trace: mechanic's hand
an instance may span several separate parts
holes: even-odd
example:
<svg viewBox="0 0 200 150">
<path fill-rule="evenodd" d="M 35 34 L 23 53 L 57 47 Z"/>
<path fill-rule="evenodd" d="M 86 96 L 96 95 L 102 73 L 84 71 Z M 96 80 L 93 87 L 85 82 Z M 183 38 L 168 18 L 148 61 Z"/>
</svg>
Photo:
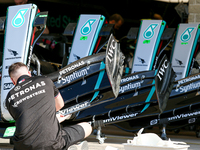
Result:
<svg viewBox="0 0 200 150">
<path fill-rule="evenodd" d="M 65 116 L 63 114 L 57 113 L 56 116 L 59 122 L 60 123 L 67 119 L 67 120 L 70 119 L 71 115 L 72 114 L 69 114 Z"/>
</svg>

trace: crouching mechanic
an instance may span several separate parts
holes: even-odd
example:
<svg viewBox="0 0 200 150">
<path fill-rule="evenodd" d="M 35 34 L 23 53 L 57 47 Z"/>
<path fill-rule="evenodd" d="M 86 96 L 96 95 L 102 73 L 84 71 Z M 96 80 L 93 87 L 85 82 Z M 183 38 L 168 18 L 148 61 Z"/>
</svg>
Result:
<svg viewBox="0 0 200 150">
<path fill-rule="evenodd" d="M 9 74 L 12 81 L 15 86 L 8 94 L 6 100 L 6 106 L 11 115 L 16 122 L 16 129 L 15 134 L 13 140 L 14 146 L 14 150 L 67 150 L 69 146 L 81 141 L 85 138 L 91 134 L 92 128 L 90 124 L 85 122 L 75 125 L 67 127 L 61 128 L 59 121 L 65 120 L 67 116 L 64 117 L 60 116 L 56 117 L 56 111 L 60 110 L 64 106 L 64 102 L 58 90 L 50 79 L 44 76 L 31 77 L 30 73 L 27 68 L 27 66 L 20 62 L 12 64 L 9 68 Z"/>
</svg>

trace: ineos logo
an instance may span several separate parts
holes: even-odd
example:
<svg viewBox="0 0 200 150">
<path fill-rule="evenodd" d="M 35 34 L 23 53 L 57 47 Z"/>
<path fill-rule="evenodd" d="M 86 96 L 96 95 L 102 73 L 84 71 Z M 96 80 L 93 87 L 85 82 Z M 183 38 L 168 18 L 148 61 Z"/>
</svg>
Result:
<svg viewBox="0 0 200 150">
<path fill-rule="evenodd" d="M 19 91 L 21 88 L 21 86 L 16 86 L 14 89 L 14 91 Z"/>
<path fill-rule="evenodd" d="M 145 62 L 145 60 L 139 57 L 138 56 L 139 62 L 141 62 L 143 65 Z"/>
<path fill-rule="evenodd" d="M 155 119 L 150 121 L 150 125 L 154 125 L 158 123 L 158 119 Z"/>
</svg>

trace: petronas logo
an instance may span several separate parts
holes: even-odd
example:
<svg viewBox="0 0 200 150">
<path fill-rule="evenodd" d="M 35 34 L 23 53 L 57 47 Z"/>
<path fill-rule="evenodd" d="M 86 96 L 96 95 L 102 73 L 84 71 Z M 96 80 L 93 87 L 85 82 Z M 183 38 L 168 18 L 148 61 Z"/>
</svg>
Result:
<svg viewBox="0 0 200 150">
<path fill-rule="evenodd" d="M 188 27 L 182 34 L 180 38 L 182 42 L 186 42 L 190 40 L 191 36 L 191 34 L 195 28 L 196 27 Z"/>
<path fill-rule="evenodd" d="M 25 17 L 25 15 L 28 10 L 28 8 L 26 9 L 20 9 L 15 16 L 12 21 L 12 26 L 17 28 L 22 26 L 24 24 L 25 20 L 24 15 Z"/>
<path fill-rule="evenodd" d="M 91 32 L 92 28 L 92 26 L 96 20 L 97 19 L 90 19 L 82 26 L 81 31 L 82 36 L 83 35 L 87 35 Z"/>
<path fill-rule="evenodd" d="M 149 39 L 153 37 L 154 33 L 154 31 L 158 25 L 159 24 L 150 24 L 147 28 L 143 34 L 143 36 L 145 39 Z"/>
</svg>

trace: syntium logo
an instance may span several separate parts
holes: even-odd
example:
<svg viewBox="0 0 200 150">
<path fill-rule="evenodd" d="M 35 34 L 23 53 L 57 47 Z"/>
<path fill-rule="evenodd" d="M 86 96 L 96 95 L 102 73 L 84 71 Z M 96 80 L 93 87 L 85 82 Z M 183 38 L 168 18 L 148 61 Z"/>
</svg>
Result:
<svg viewBox="0 0 200 150">
<path fill-rule="evenodd" d="M 143 37 L 146 39 L 151 39 L 154 35 L 154 31 L 158 25 L 159 24 L 150 24 L 145 31 L 144 30 Z"/>
<path fill-rule="evenodd" d="M 26 9 L 20 9 L 14 17 L 12 21 L 12 26 L 17 28 L 22 26 L 24 24 L 25 20 L 24 15 L 25 17 L 25 15 L 28 10 L 28 8 L 24 8 Z"/>
<path fill-rule="evenodd" d="M 189 27 L 182 33 L 180 38 L 182 42 L 186 42 L 190 40 L 191 36 L 191 34 L 195 28 L 196 27 Z"/>
<path fill-rule="evenodd" d="M 86 36 L 87 35 L 92 31 L 92 26 L 96 20 L 97 19 L 90 19 L 87 21 L 86 22 L 81 28 L 81 31 L 80 31 L 82 35 Z"/>
</svg>

